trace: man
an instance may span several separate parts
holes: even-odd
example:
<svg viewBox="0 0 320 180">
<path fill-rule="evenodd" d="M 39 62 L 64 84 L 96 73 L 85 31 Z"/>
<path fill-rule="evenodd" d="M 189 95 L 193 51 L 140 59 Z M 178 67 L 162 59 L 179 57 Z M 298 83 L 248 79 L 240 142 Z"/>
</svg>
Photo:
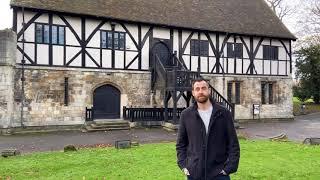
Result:
<svg viewBox="0 0 320 180">
<path fill-rule="evenodd" d="M 233 123 L 233 119 L 230 112 L 224 107 L 214 102 L 210 97 L 209 84 L 204 80 L 200 79 L 194 81 L 192 84 L 192 94 L 196 102 L 190 107 L 183 111 L 181 115 L 177 142 L 176 147 L 177 153 L 178 165 L 183 171 L 188 178 L 188 180 L 230 180 L 229 174 L 236 172 L 238 168 L 240 153 L 239 143 Z"/>
</svg>

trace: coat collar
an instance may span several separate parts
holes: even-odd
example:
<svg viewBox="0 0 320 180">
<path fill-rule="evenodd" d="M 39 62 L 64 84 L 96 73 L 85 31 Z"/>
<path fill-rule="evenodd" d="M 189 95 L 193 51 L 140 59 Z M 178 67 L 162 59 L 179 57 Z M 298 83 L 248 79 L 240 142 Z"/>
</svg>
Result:
<svg viewBox="0 0 320 180">
<path fill-rule="evenodd" d="M 218 112 L 222 110 L 223 108 L 219 105 L 217 103 L 214 99 L 210 98 L 209 99 L 212 105 L 212 114 L 213 116 Z M 196 101 L 193 103 L 193 111 L 194 109 L 197 113 L 198 109 L 198 105 Z"/>
</svg>

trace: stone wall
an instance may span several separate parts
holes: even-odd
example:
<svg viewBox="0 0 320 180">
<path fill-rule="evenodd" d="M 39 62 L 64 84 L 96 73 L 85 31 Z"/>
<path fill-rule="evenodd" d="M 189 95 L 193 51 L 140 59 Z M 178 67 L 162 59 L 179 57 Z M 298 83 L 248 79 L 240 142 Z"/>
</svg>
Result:
<svg viewBox="0 0 320 180">
<path fill-rule="evenodd" d="M 76 68 L 38 67 L 27 67 L 25 71 L 26 83 L 25 89 L 26 107 L 24 124 L 28 126 L 55 125 L 63 125 L 80 124 L 84 123 L 85 117 L 85 107 L 92 107 L 93 102 L 93 93 L 96 88 L 107 84 L 111 85 L 119 89 L 121 93 L 121 106 L 145 107 L 150 105 L 150 84 L 151 74 L 148 72 L 126 71 L 110 70 L 92 70 Z M 69 91 L 69 103 L 66 107 L 64 104 L 64 81 L 65 77 L 68 77 Z M 21 88 L 19 83 L 16 83 L 15 99 L 17 104 L 16 109 L 19 109 L 19 99 L 21 92 Z M 15 81 L 18 82 L 21 72 L 21 68 L 17 67 Z M 20 119 L 16 115 L 15 120 L 17 125 Z"/>
<path fill-rule="evenodd" d="M 284 77 L 280 76 L 276 77 L 258 76 L 228 76 L 206 75 L 205 78 L 210 80 L 211 85 L 215 88 L 225 97 L 227 97 L 227 83 L 230 81 L 240 81 L 240 104 L 236 106 L 235 114 L 235 118 L 240 121 L 249 121 L 253 120 L 253 108 L 253 104 L 260 104 L 260 116 L 255 116 L 254 118 L 257 120 L 288 120 L 293 118 L 292 86 L 293 82 L 292 77 Z M 274 104 L 261 104 L 261 81 L 274 82 L 274 95 Z"/>
<path fill-rule="evenodd" d="M 14 68 L 16 57 L 16 34 L 12 31 L 8 29 L 4 30 L 1 30 L 0 33 L 0 128 L 6 128 L 10 126 L 11 126 L 12 119 L 13 115 L 13 98 L 14 78 L 13 80 L 14 74 Z"/>
</svg>

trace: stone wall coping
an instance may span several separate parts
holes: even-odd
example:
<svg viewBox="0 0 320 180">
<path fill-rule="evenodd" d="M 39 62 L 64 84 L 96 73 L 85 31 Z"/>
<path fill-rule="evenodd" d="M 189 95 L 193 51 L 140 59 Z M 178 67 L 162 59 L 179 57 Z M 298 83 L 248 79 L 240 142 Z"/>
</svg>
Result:
<svg viewBox="0 0 320 180">
<path fill-rule="evenodd" d="M 215 77 L 224 78 L 222 77 L 229 78 L 256 78 L 271 79 L 269 80 L 276 79 L 290 79 L 294 80 L 291 75 L 285 76 L 272 76 L 262 75 L 264 76 L 260 75 L 240 75 L 242 74 L 233 75 L 227 74 L 229 75 L 217 74 L 202 74 L 202 75 L 204 78 L 209 77 Z"/>
<path fill-rule="evenodd" d="M 149 71 L 129 70 L 125 70 L 105 69 L 91 69 L 85 68 L 65 67 L 59 67 L 39 66 L 25 66 L 26 71 L 27 70 L 29 69 L 36 70 L 47 70 L 66 71 L 72 71 L 91 72 L 104 72 L 109 73 L 107 72 L 114 73 L 122 73 L 141 74 L 148 74 L 152 73 Z M 290 75 L 286 76 L 271 76 L 251 75 L 231 75 L 213 74 L 202 74 L 202 76 L 207 77 L 219 77 L 219 78 L 223 77 L 227 78 L 231 77 L 244 78 L 263 78 L 272 80 L 273 79 L 293 79 Z M 16 68 L 20 69 L 21 67 L 22 69 L 22 65 L 18 64 L 17 63 Z"/>
<path fill-rule="evenodd" d="M 129 70 L 123 70 L 105 69 L 93 69 L 83 68 L 65 67 L 58 67 L 40 66 L 30 66 L 26 65 L 28 66 L 24 66 L 25 70 L 31 69 L 29 70 L 44 70 L 61 71 L 75 71 L 86 72 L 90 72 L 115 73 L 123 73 L 140 74 L 148 74 L 152 73 L 149 71 L 145 71 Z M 22 65 L 18 64 L 16 66 L 17 69 L 21 69 L 22 67 Z"/>
</svg>

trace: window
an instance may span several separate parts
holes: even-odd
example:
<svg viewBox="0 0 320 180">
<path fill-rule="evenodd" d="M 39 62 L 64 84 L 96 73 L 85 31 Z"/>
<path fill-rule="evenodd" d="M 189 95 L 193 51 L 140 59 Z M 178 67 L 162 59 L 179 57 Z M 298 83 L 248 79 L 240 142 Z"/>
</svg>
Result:
<svg viewBox="0 0 320 180">
<path fill-rule="evenodd" d="M 227 95 L 228 101 L 235 104 L 240 104 L 240 82 L 228 82 L 227 91 L 228 94 Z"/>
<path fill-rule="evenodd" d="M 114 47 L 114 49 L 119 50 L 124 50 L 125 46 L 125 33 L 119 32 L 114 32 L 113 35 L 111 31 L 101 31 L 101 48 L 112 49 L 112 44 Z"/>
<path fill-rule="evenodd" d="M 273 88 L 274 84 L 271 82 L 262 82 L 261 85 L 261 103 L 264 104 L 273 104 Z"/>
<path fill-rule="evenodd" d="M 36 23 L 36 29 L 35 42 L 38 43 L 49 44 L 50 42 L 50 26 L 47 24 L 42 24 Z M 52 30 L 51 37 L 51 43 L 55 45 L 64 45 L 65 43 L 65 27 L 63 26 L 53 25 L 51 26 Z"/>
<path fill-rule="evenodd" d="M 278 48 L 279 47 L 275 46 L 264 45 L 263 48 L 263 59 L 274 60 L 278 60 Z"/>
<path fill-rule="evenodd" d="M 232 58 L 242 58 L 243 56 L 243 47 L 242 43 L 227 43 L 227 57 Z"/>
<path fill-rule="evenodd" d="M 194 56 L 208 56 L 209 54 L 209 42 L 205 40 L 191 40 L 190 45 L 190 54 Z"/>
</svg>

